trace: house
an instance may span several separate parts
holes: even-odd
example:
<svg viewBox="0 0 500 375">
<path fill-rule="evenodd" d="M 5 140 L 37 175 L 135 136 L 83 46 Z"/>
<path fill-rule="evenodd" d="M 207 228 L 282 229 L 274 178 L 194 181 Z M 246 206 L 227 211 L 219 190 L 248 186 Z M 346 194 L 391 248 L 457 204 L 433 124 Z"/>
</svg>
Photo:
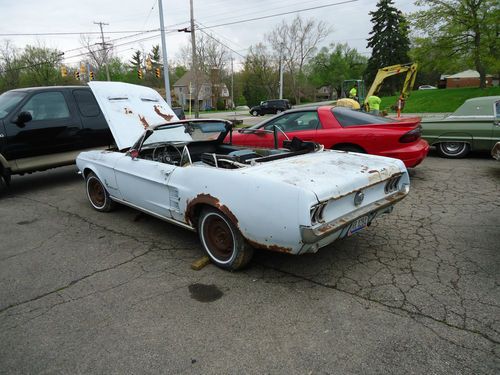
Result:
<svg viewBox="0 0 500 375">
<path fill-rule="evenodd" d="M 204 110 L 216 108 L 217 100 L 224 102 L 225 109 L 231 107 L 231 103 L 229 91 L 227 87 L 224 83 L 219 83 L 215 84 L 211 82 L 208 76 L 200 72 L 198 96 L 200 109 Z M 194 75 L 191 71 L 187 71 L 179 80 L 173 84 L 175 98 L 181 107 L 187 109 L 191 103 L 192 107 L 194 104 Z"/>
<path fill-rule="evenodd" d="M 318 100 L 329 100 L 336 99 L 336 91 L 332 89 L 332 86 L 328 86 L 324 85 L 326 86 L 322 86 L 316 90 L 315 94 L 315 98 Z"/>
<path fill-rule="evenodd" d="M 446 79 L 446 88 L 471 87 L 480 87 L 480 76 L 478 71 L 472 70 L 466 70 L 461 72 L 451 75 L 446 76 L 445 81 Z M 486 86 L 492 86 L 493 82 L 493 77 L 490 75 L 486 75 Z"/>
</svg>

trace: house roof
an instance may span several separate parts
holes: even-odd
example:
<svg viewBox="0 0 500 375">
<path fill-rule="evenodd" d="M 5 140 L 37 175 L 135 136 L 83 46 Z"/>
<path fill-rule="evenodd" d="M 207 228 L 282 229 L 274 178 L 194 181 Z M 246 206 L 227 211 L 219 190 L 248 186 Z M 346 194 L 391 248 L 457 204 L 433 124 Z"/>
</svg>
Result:
<svg viewBox="0 0 500 375">
<path fill-rule="evenodd" d="M 187 71 L 180 79 L 175 82 L 173 86 L 176 87 L 188 87 L 190 83 L 194 83 L 194 75 L 191 71 Z M 208 78 L 205 74 L 201 74 L 201 83 L 204 84 L 209 82 Z"/>
<path fill-rule="evenodd" d="M 478 72 L 474 70 L 466 70 L 449 76 L 447 78 L 455 79 L 456 78 L 479 78 L 480 76 Z"/>
</svg>

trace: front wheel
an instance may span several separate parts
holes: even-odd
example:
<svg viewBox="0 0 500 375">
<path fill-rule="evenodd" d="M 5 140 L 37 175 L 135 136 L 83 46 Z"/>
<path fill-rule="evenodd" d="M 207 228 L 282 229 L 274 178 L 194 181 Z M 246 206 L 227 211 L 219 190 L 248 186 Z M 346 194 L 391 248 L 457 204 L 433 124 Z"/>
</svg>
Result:
<svg viewBox="0 0 500 375">
<path fill-rule="evenodd" d="M 222 212 L 212 208 L 207 208 L 202 211 L 199 220 L 198 229 L 200 240 L 205 251 L 216 265 L 221 268 L 233 271 L 243 268 L 251 259 L 253 255 L 253 248 L 248 245 L 239 231 Z"/>
<path fill-rule="evenodd" d="M 281 109 L 277 109 L 276 112 L 276 114 L 279 114 L 283 112 Z"/>
<path fill-rule="evenodd" d="M 437 149 L 439 154 L 443 157 L 450 158 L 462 158 L 466 156 L 469 152 L 470 148 L 469 144 L 462 142 L 442 142 L 437 145 Z"/>
<path fill-rule="evenodd" d="M 259 115 L 258 111 L 254 110 L 250 113 L 254 116 L 258 116 Z"/>
<path fill-rule="evenodd" d="M 91 171 L 86 177 L 86 188 L 87 196 L 90 202 L 94 209 L 98 211 L 105 212 L 109 212 L 114 208 L 115 204 L 111 199 L 107 191 L 102 183 L 96 175 Z"/>
</svg>

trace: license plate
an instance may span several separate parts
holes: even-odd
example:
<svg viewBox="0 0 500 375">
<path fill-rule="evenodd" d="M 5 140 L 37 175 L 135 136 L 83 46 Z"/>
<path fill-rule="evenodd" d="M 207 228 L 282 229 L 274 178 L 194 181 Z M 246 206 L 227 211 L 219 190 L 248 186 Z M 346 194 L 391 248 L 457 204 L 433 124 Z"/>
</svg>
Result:
<svg viewBox="0 0 500 375">
<path fill-rule="evenodd" d="M 368 216 L 363 216 L 352 223 L 348 232 L 347 236 L 350 236 L 366 227 L 368 223 Z"/>
</svg>

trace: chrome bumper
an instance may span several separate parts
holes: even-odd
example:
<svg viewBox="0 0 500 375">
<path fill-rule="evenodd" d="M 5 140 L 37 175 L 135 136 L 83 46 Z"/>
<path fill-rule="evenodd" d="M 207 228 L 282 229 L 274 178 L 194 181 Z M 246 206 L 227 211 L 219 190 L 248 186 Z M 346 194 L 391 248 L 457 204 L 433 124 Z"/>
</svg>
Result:
<svg viewBox="0 0 500 375">
<path fill-rule="evenodd" d="M 346 227 L 353 223 L 354 221 L 363 216 L 370 215 L 369 222 L 378 214 L 390 211 L 395 203 L 403 199 L 408 193 L 410 189 L 405 189 L 368 205 L 350 213 L 340 218 L 324 224 L 314 227 L 301 226 L 300 229 L 303 244 L 313 244 L 321 240 L 321 239 Z"/>
</svg>

